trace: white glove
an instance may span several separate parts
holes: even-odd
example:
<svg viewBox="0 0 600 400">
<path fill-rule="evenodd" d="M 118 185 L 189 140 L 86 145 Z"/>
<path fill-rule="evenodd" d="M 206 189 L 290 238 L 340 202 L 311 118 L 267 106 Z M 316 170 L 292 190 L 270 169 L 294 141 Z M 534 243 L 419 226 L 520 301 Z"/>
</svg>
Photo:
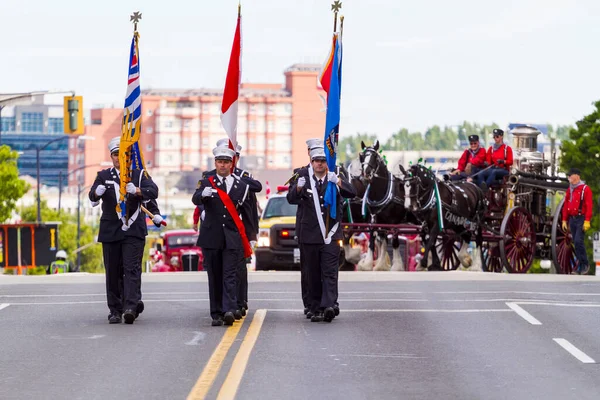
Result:
<svg viewBox="0 0 600 400">
<path fill-rule="evenodd" d="M 256 247 L 257 241 L 253 241 L 253 240 L 249 242 L 252 249 L 255 249 Z"/>
<path fill-rule="evenodd" d="M 211 197 L 212 195 L 212 189 L 209 187 L 205 187 L 202 192 L 202 197 Z"/>
<path fill-rule="evenodd" d="M 136 189 L 137 189 L 135 185 L 131 182 L 128 182 L 126 186 L 126 192 L 130 194 L 135 195 L 136 193 Z"/>
<path fill-rule="evenodd" d="M 301 188 L 305 186 L 306 182 L 306 181 L 305 177 L 299 177 L 297 183 L 297 187 Z"/>
<path fill-rule="evenodd" d="M 330 171 L 327 173 L 327 177 L 328 181 L 334 183 L 332 184 L 337 184 L 338 180 L 338 176 L 332 171 Z"/>
<path fill-rule="evenodd" d="M 201 220 L 204 221 L 205 217 L 205 211 L 202 211 L 201 215 L 200 216 Z"/>
<path fill-rule="evenodd" d="M 162 216 L 157 214 L 153 217 L 152 221 L 157 225 L 160 225 L 163 220 Z"/>
<path fill-rule="evenodd" d="M 98 185 L 95 190 L 95 192 L 96 196 L 100 197 L 104 194 L 106 190 L 106 186 L 102 185 Z"/>
<path fill-rule="evenodd" d="M 91 201 L 91 206 L 94 207 L 98 206 L 100 203 L 100 201 Z"/>
</svg>

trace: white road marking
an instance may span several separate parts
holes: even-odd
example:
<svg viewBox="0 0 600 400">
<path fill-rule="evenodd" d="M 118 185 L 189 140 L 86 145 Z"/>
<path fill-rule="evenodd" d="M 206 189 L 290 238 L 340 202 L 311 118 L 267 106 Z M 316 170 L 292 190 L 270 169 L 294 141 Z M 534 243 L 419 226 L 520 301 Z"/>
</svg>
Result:
<svg viewBox="0 0 600 400">
<path fill-rule="evenodd" d="M 69 335 L 65 336 L 53 336 L 49 337 L 52 339 L 63 340 L 84 340 L 88 339 L 92 340 L 99 339 L 105 337 L 105 335 L 101 335 L 83 336 L 78 336 Z"/>
<path fill-rule="evenodd" d="M 501 309 L 346 309 L 342 308 L 340 313 L 363 312 L 377 313 L 394 312 L 424 312 L 433 313 L 437 312 L 442 313 L 474 313 L 497 312 L 511 312 L 513 311 L 505 308 Z M 269 308 L 268 311 L 271 312 L 294 312 L 303 313 L 303 309 L 277 309 Z"/>
<path fill-rule="evenodd" d="M 8 307 L 10 304 L 6 303 L 2 303 L 4 304 L 0 304 L 0 310 L 1 310 Z"/>
<path fill-rule="evenodd" d="M 567 293 L 555 292 L 546 292 L 524 291 L 442 291 L 438 292 L 431 292 L 437 294 L 527 294 L 546 295 L 550 295 L 554 296 L 558 295 L 571 296 L 600 296 L 600 292 L 596 293 L 577 293 L 571 292 Z"/>
<path fill-rule="evenodd" d="M 22 294 L 0 295 L 0 298 L 42 298 L 46 297 L 50 298 L 57 297 L 57 298 L 64 297 L 75 297 L 100 296 L 105 297 L 107 293 L 81 293 L 77 294 Z M 402 291 L 353 291 L 349 292 L 338 292 L 341 294 L 421 294 L 424 292 Z M 144 296 L 163 295 L 208 295 L 208 292 L 203 292 L 195 291 L 193 292 L 143 292 Z M 296 296 L 298 293 L 287 291 L 252 291 L 248 294 L 287 294 Z"/>
<path fill-rule="evenodd" d="M 563 338 L 552 338 L 557 343 L 573 356 L 583 363 L 592 364 L 596 361 L 590 357 L 572 344 L 567 340 Z"/>
<path fill-rule="evenodd" d="M 581 307 L 596 308 L 600 307 L 600 303 L 583 302 L 571 303 L 558 303 L 543 301 L 545 302 L 533 301 L 519 301 L 518 304 L 531 305 L 546 305 L 566 307 Z"/>
<path fill-rule="evenodd" d="M 518 305 L 516 303 L 508 302 L 507 301 L 506 305 L 528 322 L 533 325 L 542 325 L 542 323 Z"/>
<path fill-rule="evenodd" d="M 205 339 L 206 335 L 204 332 L 196 331 L 194 331 L 195 336 L 189 341 L 184 344 L 189 345 L 198 345 Z"/>
<path fill-rule="evenodd" d="M 417 359 L 423 359 L 428 357 L 423 357 L 410 354 L 385 354 L 387 355 L 379 354 L 381 355 L 373 354 L 338 354 L 334 355 L 330 355 L 330 357 L 353 357 L 376 358 L 394 358 Z M 335 360 L 340 360 L 336 358 Z"/>
</svg>

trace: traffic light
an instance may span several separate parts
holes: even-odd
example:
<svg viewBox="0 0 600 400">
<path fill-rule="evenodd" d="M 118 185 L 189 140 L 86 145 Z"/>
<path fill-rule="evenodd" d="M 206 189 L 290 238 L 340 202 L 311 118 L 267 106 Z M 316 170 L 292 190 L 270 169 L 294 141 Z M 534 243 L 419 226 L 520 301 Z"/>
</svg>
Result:
<svg viewBox="0 0 600 400">
<path fill-rule="evenodd" d="M 64 99 L 64 120 L 63 118 L 64 132 L 66 134 L 84 134 L 83 105 L 83 101 L 82 96 L 65 96 Z"/>
</svg>

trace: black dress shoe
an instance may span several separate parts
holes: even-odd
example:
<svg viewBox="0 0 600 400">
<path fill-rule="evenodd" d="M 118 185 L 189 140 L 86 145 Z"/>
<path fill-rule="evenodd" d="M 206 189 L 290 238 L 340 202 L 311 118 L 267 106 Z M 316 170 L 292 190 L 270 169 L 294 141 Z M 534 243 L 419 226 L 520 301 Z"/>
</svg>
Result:
<svg viewBox="0 0 600 400">
<path fill-rule="evenodd" d="M 143 301 L 140 300 L 137 305 L 136 309 L 136 313 L 135 314 L 136 320 L 139 316 L 139 314 L 140 314 L 144 311 L 145 307 Z"/>
<path fill-rule="evenodd" d="M 235 310 L 233 314 L 235 319 L 237 320 L 241 320 L 242 318 L 242 314 L 240 310 Z"/>
<path fill-rule="evenodd" d="M 114 312 L 116 313 L 113 313 L 109 314 L 108 318 L 109 324 L 117 324 L 122 322 L 122 319 L 121 314 Z"/>
<path fill-rule="evenodd" d="M 338 316 L 340 312 L 339 305 L 334 305 L 333 309 L 336 317 L 337 316 Z"/>
<path fill-rule="evenodd" d="M 334 309 L 331 307 L 327 307 L 324 312 L 323 319 L 323 321 L 328 322 L 330 322 L 334 319 L 335 315 Z"/>
<path fill-rule="evenodd" d="M 307 307 L 305 307 L 304 310 L 304 315 L 307 315 L 308 311 L 309 313 L 309 308 Z"/>
<path fill-rule="evenodd" d="M 310 311 L 309 310 L 306 314 L 306 318 L 309 319 L 311 319 L 312 318 L 314 314 Z"/>
<path fill-rule="evenodd" d="M 124 322 L 127 324 L 133 324 L 134 321 L 136 317 L 136 315 L 134 311 L 130 309 L 124 311 L 123 316 Z"/>
<path fill-rule="evenodd" d="M 234 320 L 235 322 L 235 317 L 233 313 L 231 312 L 226 312 L 223 317 L 224 325 L 233 325 Z"/>
<path fill-rule="evenodd" d="M 223 319 L 219 318 L 212 320 L 211 326 L 223 326 Z"/>
<path fill-rule="evenodd" d="M 242 307 L 241 312 L 242 317 L 245 317 L 247 313 L 246 314 L 246 310 L 247 309 L 243 308 Z"/>
<path fill-rule="evenodd" d="M 319 322 L 323 321 L 323 313 L 315 313 L 311 318 L 311 322 Z"/>
</svg>

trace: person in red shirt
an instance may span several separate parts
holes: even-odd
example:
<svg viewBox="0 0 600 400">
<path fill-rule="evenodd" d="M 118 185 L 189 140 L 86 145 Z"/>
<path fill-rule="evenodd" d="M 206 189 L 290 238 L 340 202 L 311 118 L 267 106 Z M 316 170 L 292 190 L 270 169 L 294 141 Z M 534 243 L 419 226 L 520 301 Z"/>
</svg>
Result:
<svg viewBox="0 0 600 400">
<path fill-rule="evenodd" d="M 465 150 L 459 160 L 457 169 L 453 170 L 450 175 L 452 181 L 465 179 L 478 172 L 484 168 L 484 164 L 486 160 L 486 151 L 479 144 L 479 135 L 469 135 L 469 148 Z M 480 176 L 479 174 L 472 179 L 477 185 Z"/>
<path fill-rule="evenodd" d="M 587 274 L 589 271 L 589 264 L 584 243 L 584 232 L 590 228 L 590 223 L 592 216 L 592 193 L 591 188 L 580 179 L 580 170 L 577 168 L 571 168 L 568 173 L 568 177 L 570 185 L 565 194 L 564 204 L 562 210 L 562 228 L 564 232 L 570 231 L 573 239 L 575 250 L 575 254 L 579 263 L 575 274 Z"/>
<path fill-rule="evenodd" d="M 488 148 L 486 156 L 486 163 L 491 167 L 481 174 L 484 181 L 481 185 L 481 188 L 485 191 L 493 184 L 500 180 L 505 176 L 509 174 L 510 168 L 513 164 L 513 155 L 512 148 L 503 142 L 504 131 L 500 129 L 494 129 L 493 131 L 494 143 Z"/>
</svg>

